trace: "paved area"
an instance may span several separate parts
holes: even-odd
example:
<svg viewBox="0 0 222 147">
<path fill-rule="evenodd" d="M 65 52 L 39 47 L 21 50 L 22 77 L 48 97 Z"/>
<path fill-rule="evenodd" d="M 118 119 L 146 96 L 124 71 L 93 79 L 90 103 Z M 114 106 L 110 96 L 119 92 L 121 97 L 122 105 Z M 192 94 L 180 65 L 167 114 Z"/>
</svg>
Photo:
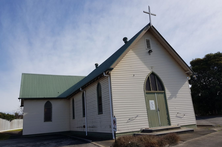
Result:
<svg viewBox="0 0 222 147">
<path fill-rule="evenodd" d="M 193 139 L 189 140 L 185 142 L 183 142 L 173 147 L 222 147 L 222 131 L 219 131 L 217 132 L 206 135 Z"/>
<path fill-rule="evenodd" d="M 174 147 L 197 147 L 221 147 L 222 147 L 222 131 L 220 131 L 222 128 L 222 116 L 218 116 L 216 117 L 198 117 L 197 120 L 197 125 L 198 127 L 192 132 L 181 134 L 179 134 L 179 135 L 181 139 L 180 143 Z M 94 142 L 104 147 L 109 147 L 113 144 L 114 140 L 107 140 L 103 141 L 96 141 Z M 202 145 L 201 143 L 202 141 Z"/>
<path fill-rule="evenodd" d="M 198 127 L 192 132 L 178 135 L 182 138 L 179 144 L 174 146 L 175 147 L 222 147 L 222 116 L 218 116 L 220 117 L 198 117 L 197 119 L 197 123 Z M 114 140 L 107 140 L 101 141 L 95 140 L 91 143 L 87 143 L 78 139 L 68 137 L 59 135 L 44 136 L 32 137 L 21 137 L 13 136 L 12 134 L 12 139 L 1 141 L 0 142 L 0 147 L 28 147 L 26 146 L 33 147 L 53 147 L 57 146 L 62 147 L 109 147 L 113 145 Z"/>
<path fill-rule="evenodd" d="M 198 117 L 196 118 L 197 122 L 197 125 L 200 126 L 204 126 L 211 125 L 215 127 L 222 127 L 222 116 L 218 116 L 216 117 Z"/>
<path fill-rule="evenodd" d="M 51 136 L 47 136 L 29 137 L 22 137 L 6 140 L 0 141 L 0 147 L 59 147 L 57 146 L 62 147 L 96 147 L 94 144 L 90 143 L 88 143 L 75 139 L 64 136 L 56 135 L 49 135 Z"/>
</svg>

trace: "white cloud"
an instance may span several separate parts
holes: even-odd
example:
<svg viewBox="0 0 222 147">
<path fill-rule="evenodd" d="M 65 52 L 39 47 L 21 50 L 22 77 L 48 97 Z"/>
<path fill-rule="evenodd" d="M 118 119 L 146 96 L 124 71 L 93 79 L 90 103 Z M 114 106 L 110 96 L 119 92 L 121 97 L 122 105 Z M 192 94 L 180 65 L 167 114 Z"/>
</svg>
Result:
<svg viewBox="0 0 222 147">
<path fill-rule="evenodd" d="M 58 1 L 43 1 L 39 2 L 35 1 L 24 1 L 12 11 L 13 15 L 9 14 L 11 5 L 7 5 L 8 9 L 0 10 L 0 16 L 1 20 L 0 31 L 4 30 L 4 53 L 9 52 L 10 58 L 9 57 L 10 66 L 7 71 L 0 71 L 0 91 L 2 103 L 0 105 L 0 111 L 4 111 L 8 112 L 17 109 L 20 84 L 21 77 L 21 73 L 63 74 L 66 75 L 86 75 L 94 69 L 94 63 L 100 64 L 119 48 L 123 45 L 122 37 L 126 37 L 130 38 L 148 23 L 148 15 L 142 13 L 143 10 L 147 10 L 147 5 L 151 5 L 151 11 L 158 15 L 152 18 L 153 24 L 158 30 L 182 57 L 188 63 L 195 58 L 202 57 L 207 53 L 220 51 L 222 30 L 220 27 L 222 24 L 220 17 L 222 15 L 221 4 L 220 0 L 209 3 L 201 0 L 191 1 L 176 1 L 178 0 L 165 1 L 161 0 L 149 1 L 144 0 L 139 2 L 135 0 L 130 2 L 125 0 L 120 1 L 108 1 L 80 2 L 66 1 L 62 3 Z"/>
</svg>

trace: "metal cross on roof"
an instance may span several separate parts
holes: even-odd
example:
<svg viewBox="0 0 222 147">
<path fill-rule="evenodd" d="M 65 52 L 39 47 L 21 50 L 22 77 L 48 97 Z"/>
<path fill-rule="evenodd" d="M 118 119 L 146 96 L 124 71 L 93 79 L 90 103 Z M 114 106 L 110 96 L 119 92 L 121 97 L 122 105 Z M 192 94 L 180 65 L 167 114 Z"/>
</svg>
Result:
<svg viewBox="0 0 222 147">
<path fill-rule="evenodd" d="M 151 25 L 152 27 L 151 19 L 151 15 L 156 16 L 156 14 L 151 13 L 150 8 L 150 6 L 148 6 L 148 12 L 144 11 L 143 12 L 147 14 L 149 14 L 150 27 Z"/>
</svg>

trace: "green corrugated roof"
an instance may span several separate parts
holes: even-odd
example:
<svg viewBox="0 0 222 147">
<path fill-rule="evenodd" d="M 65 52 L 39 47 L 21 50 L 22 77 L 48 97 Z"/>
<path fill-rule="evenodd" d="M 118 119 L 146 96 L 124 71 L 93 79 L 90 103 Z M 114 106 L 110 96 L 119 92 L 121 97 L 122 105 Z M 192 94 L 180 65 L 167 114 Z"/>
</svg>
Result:
<svg viewBox="0 0 222 147">
<path fill-rule="evenodd" d="M 33 74 L 28 74 L 24 73 L 23 72 L 22 77 L 20 92 L 20 98 L 64 98 L 71 94 L 73 91 L 71 87 L 77 83 L 85 77 L 83 76 L 69 76 L 53 75 Z"/>
<path fill-rule="evenodd" d="M 73 93 L 75 92 L 88 83 L 100 75 L 104 73 L 102 72 L 108 71 L 106 70 L 111 70 L 111 67 L 119 58 L 128 48 L 135 40 L 140 34 L 143 30 L 149 26 L 149 24 L 148 24 L 135 35 L 125 44 L 120 48 L 106 60 L 94 70 L 82 80 L 75 85 L 74 85 L 72 89 L 73 89 Z"/>
</svg>

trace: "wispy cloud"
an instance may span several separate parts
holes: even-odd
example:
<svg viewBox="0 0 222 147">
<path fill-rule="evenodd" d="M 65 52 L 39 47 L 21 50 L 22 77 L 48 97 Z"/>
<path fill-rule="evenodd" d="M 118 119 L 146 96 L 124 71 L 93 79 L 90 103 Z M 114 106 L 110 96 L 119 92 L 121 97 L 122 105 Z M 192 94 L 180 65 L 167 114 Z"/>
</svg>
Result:
<svg viewBox="0 0 222 147">
<path fill-rule="evenodd" d="M 143 0 L 139 1 L 135 0 L 130 2 L 126 0 L 116 1 L 83 1 L 79 2 L 70 0 L 58 1 L 24 1 L 20 1 L 0 1 L 0 69 L 0 92 L 1 96 L 0 111 L 9 112 L 16 110 L 19 105 L 18 100 L 21 76 L 21 73 L 65 74 L 66 75 L 86 75 L 94 69 L 94 63 L 101 63 L 119 48 L 123 45 L 122 38 L 126 36 L 130 38 L 148 23 L 148 16 L 142 13 L 143 10 L 147 10 L 147 5 L 151 5 L 151 10 L 158 15 L 152 18 L 152 23 L 188 64 L 193 58 L 202 57 L 207 53 L 220 51 L 222 45 L 221 38 L 222 30 L 220 27 L 222 24 L 220 17 L 222 14 L 222 3 L 218 0 L 208 3 L 200 0 L 194 1 L 181 1 L 173 0 L 169 1 L 157 0 L 153 1 L 149 0 Z"/>
</svg>

